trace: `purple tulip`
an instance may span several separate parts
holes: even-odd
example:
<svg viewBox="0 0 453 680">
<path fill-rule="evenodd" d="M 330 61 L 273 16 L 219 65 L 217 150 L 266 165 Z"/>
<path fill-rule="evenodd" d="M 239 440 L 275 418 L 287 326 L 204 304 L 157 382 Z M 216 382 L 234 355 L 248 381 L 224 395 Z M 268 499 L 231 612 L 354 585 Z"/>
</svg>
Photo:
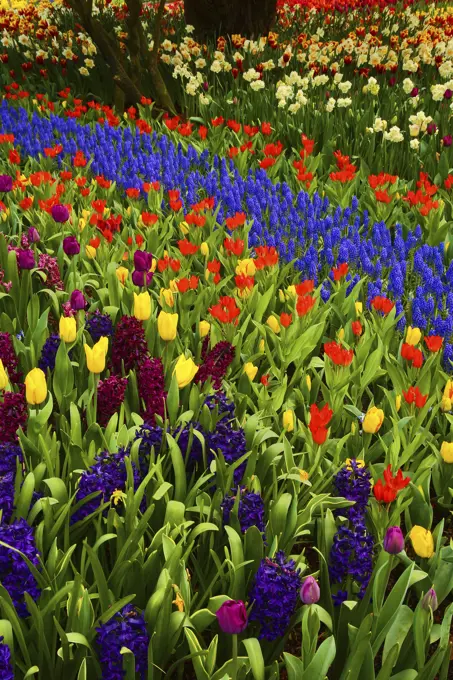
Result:
<svg viewBox="0 0 453 680">
<path fill-rule="evenodd" d="M 396 83 L 396 78 L 397 77 L 394 76 L 390 77 L 388 83 L 390 87 L 393 87 Z"/>
<path fill-rule="evenodd" d="M 388 527 L 386 534 L 384 538 L 383 546 L 385 551 L 390 554 L 397 554 L 401 552 L 404 548 L 404 537 L 402 532 L 400 528 L 396 526 Z"/>
<path fill-rule="evenodd" d="M 134 265 L 136 270 L 140 272 L 148 272 L 151 267 L 152 261 L 152 254 L 145 251 L 136 250 L 134 253 Z"/>
<path fill-rule="evenodd" d="M 451 135 L 445 135 L 442 140 L 443 144 L 443 146 L 448 147 L 449 147 L 452 145 L 453 141 L 453 139 Z"/>
<path fill-rule="evenodd" d="M 33 269 L 36 265 L 35 264 L 35 260 L 33 251 L 29 249 L 25 250 L 17 250 L 17 260 L 20 270 L 29 270 Z"/>
<path fill-rule="evenodd" d="M 85 309 L 86 301 L 83 294 L 80 290 L 76 289 L 71 293 L 70 300 L 71 308 L 76 311 Z"/>
<path fill-rule="evenodd" d="M 203 89 L 206 91 L 210 90 L 209 89 L 209 83 L 206 81 L 204 81 L 202 85 Z"/>
<path fill-rule="evenodd" d="M 415 87 L 411 90 L 410 95 L 411 97 L 415 97 L 418 96 L 419 92 L 419 89 L 416 87 Z"/>
<path fill-rule="evenodd" d="M 133 270 L 132 275 L 132 280 L 135 286 L 144 287 L 149 286 L 152 280 L 153 276 L 153 272 L 149 272 Z"/>
<path fill-rule="evenodd" d="M 303 603 L 307 605 L 313 604 L 319 601 L 320 595 L 320 589 L 318 584 L 316 580 L 313 576 L 308 576 L 303 582 L 300 591 L 300 597 Z"/>
<path fill-rule="evenodd" d="M 437 125 L 433 122 L 431 123 L 429 123 L 427 127 L 427 131 L 429 135 L 433 135 L 437 130 Z"/>
<path fill-rule="evenodd" d="M 422 608 L 428 611 L 431 607 L 432 612 L 436 610 L 438 606 L 437 596 L 435 591 L 432 587 L 424 596 L 421 603 Z"/>
<path fill-rule="evenodd" d="M 11 191 L 13 187 L 13 182 L 12 178 L 8 175 L 0 175 L 0 192 L 6 193 Z"/>
<path fill-rule="evenodd" d="M 453 96 L 453 92 L 452 90 L 447 88 L 445 92 L 444 93 L 444 98 L 448 100 Z"/>
<path fill-rule="evenodd" d="M 27 235 L 29 241 L 33 243 L 36 243 L 40 241 L 40 235 L 38 231 L 35 227 L 31 226 L 28 230 Z"/>
<path fill-rule="evenodd" d="M 69 236 L 64 238 L 63 243 L 63 249 L 66 255 L 71 256 L 78 254 L 80 251 L 80 245 L 77 240 L 75 236 Z"/>
<path fill-rule="evenodd" d="M 64 205 L 58 204 L 53 206 L 52 205 L 51 214 L 54 220 L 59 223 L 63 223 L 69 220 L 69 209 Z"/>
<path fill-rule="evenodd" d="M 216 613 L 217 620 L 222 631 L 225 633 L 236 635 L 242 633 L 247 626 L 247 613 L 244 603 L 241 601 L 228 600 L 223 603 Z"/>
</svg>

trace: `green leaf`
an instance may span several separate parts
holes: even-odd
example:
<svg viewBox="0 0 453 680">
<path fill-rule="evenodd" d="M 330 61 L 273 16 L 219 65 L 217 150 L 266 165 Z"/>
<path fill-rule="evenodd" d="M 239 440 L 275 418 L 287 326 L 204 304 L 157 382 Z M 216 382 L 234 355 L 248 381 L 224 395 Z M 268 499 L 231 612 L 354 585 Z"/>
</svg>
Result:
<svg viewBox="0 0 453 680">
<path fill-rule="evenodd" d="M 263 655 L 259 641 L 255 638 L 249 638 L 242 641 L 245 647 L 250 661 L 251 670 L 255 680 L 265 680 L 265 667 Z"/>
<path fill-rule="evenodd" d="M 304 671 L 304 677 L 307 680 L 323 680 L 328 675 L 328 671 L 334 660 L 336 655 L 336 645 L 334 636 L 329 636 L 319 647 L 315 655 L 310 663 Z"/>
</svg>

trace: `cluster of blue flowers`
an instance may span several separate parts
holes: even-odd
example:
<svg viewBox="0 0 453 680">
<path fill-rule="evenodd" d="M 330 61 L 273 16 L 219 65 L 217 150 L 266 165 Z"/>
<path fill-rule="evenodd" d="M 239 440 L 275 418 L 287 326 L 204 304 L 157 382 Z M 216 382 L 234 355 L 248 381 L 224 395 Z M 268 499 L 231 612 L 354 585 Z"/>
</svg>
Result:
<svg viewBox="0 0 453 680">
<path fill-rule="evenodd" d="M 363 597 L 372 573 L 374 540 L 372 535 L 368 533 L 365 524 L 365 513 L 371 489 L 370 472 L 353 460 L 339 471 L 334 480 L 334 486 L 338 494 L 355 503 L 351 508 L 341 510 L 341 514 L 349 519 L 349 526 L 342 524 L 335 534 L 330 555 L 330 564 L 329 569 L 331 581 L 335 583 L 344 584 L 349 578 L 359 586 L 358 594 L 359 598 Z M 333 597 L 334 604 L 339 605 L 354 594 L 340 589 Z"/>
<path fill-rule="evenodd" d="M 238 507 L 238 517 L 242 533 L 245 533 L 251 526 L 256 526 L 261 533 L 265 533 L 265 524 L 264 517 L 265 509 L 264 502 L 260 494 L 241 489 Z M 224 524 L 229 524 L 231 512 L 237 497 L 233 494 L 225 496 L 222 503 L 223 519 Z"/>
<path fill-rule="evenodd" d="M 14 680 L 14 675 L 12 667 L 11 658 L 11 652 L 9 646 L 4 642 L 4 638 L 0 636 L 0 677 L 4 680 Z"/>
<path fill-rule="evenodd" d="M 126 647 L 134 654 L 135 662 L 135 669 L 141 679 L 144 680 L 148 666 L 147 662 L 149 639 L 143 614 L 131 605 L 127 605 L 106 623 L 97 628 L 97 644 L 100 650 L 99 659 L 101 666 L 103 680 L 123 680 L 124 676 L 122 648 Z"/>
<path fill-rule="evenodd" d="M 24 617 L 29 615 L 23 594 L 27 592 L 34 601 L 38 599 L 40 591 L 35 578 L 31 572 L 29 567 L 17 550 L 27 557 L 33 565 L 38 566 L 39 563 L 33 530 L 22 517 L 9 525 L 0 522 L 0 540 L 12 548 L 0 546 L 0 582 L 8 592 L 19 616 Z"/>
<path fill-rule="evenodd" d="M 311 198 L 304 190 L 295 195 L 286 183 L 273 183 L 262 169 L 250 170 L 244 179 L 232 161 L 211 156 L 207 150 L 199 153 L 189 144 L 187 151 L 175 144 L 164 134 L 142 134 L 129 128 L 114 128 L 107 125 L 83 125 L 74 120 L 51 115 L 49 120 L 34 113 L 30 120 L 26 110 L 3 101 L 0 107 L 0 133 L 13 133 L 23 155 L 37 158 L 46 148 L 60 143 L 64 151 L 56 159 L 61 168 L 67 156 L 73 156 L 79 149 L 92 160 L 91 171 L 117 183 L 118 187 L 139 189 L 144 197 L 143 182 L 159 181 L 165 190 L 179 189 L 185 212 L 204 195 L 214 197 L 220 223 L 237 212 L 245 210 L 252 225 L 249 238 L 250 245 L 266 244 L 277 247 L 281 257 L 287 261 L 295 260 L 295 267 L 303 278 L 313 278 L 317 284 L 322 284 L 321 297 L 326 302 L 332 293 L 331 268 L 346 261 L 352 273 L 347 274 L 349 293 L 362 277 L 367 276 L 367 302 L 377 295 L 386 295 L 395 301 L 397 315 L 403 314 L 398 326 L 401 331 L 407 322 L 448 339 L 453 331 L 453 264 L 447 268 L 444 263 L 444 244 L 434 247 L 423 244 L 421 227 L 410 231 L 397 224 L 392 230 L 382 222 L 372 224 L 365 209 L 360 215 L 358 199 L 353 196 L 350 207 L 333 209 L 328 200 L 315 193 Z M 444 349 L 444 360 L 453 359 L 453 345 L 447 342 Z M 168 209 L 163 198 L 162 209 Z"/>
<path fill-rule="evenodd" d="M 18 463 L 22 464 L 23 460 L 22 450 L 19 445 L 11 443 L 0 444 L 0 509 L 2 513 L 2 522 L 8 522 L 11 518 L 14 507 L 15 481 Z"/>
</svg>

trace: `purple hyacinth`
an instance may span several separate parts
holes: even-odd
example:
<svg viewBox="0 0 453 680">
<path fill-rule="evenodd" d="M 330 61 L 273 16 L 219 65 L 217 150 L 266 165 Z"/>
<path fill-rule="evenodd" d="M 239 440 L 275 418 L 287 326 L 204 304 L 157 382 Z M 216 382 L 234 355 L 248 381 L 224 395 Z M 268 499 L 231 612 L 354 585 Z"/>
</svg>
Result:
<svg viewBox="0 0 453 680">
<path fill-rule="evenodd" d="M 369 470 L 363 466 L 361 468 L 355 460 L 351 460 L 349 465 L 342 468 L 334 478 L 333 484 L 338 496 L 342 496 L 349 501 L 355 501 L 355 505 L 347 509 L 341 509 L 340 514 L 347 516 L 353 522 L 357 519 L 362 519 L 367 506 L 371 490 L 371 476 Z"/>
<path fill-rule="evenodd" d="M 208 446 L 210 451 L 208 458 L 209 463 L 214 457 L 212 451 L 216 453 L 220 451 L 229 466 L 245 455 L 247 451 L 245 435 L 243 429 L 234 430 L 230 423 L 218 422 L 215 431 L 208 434 Z M 240 484 L 248 461 L 244 461 L 239 467 L 234 470 L 233 483 L 235 487 Z"/>
<path fill-rule="evenodd" d="M 57 290 L 64 290 L 64 284 L 61 278 L 61 275 L 58 264 L 57 259 L 45 253 L 39 255 L 38 265 L 40 269 L 44 270 L 47 278 L 45 284 L 47 288 L 53 287 Z"/>
<path fill-rule="evenodd" d="M 349 577 L 359 585 L 359 598 L 363 597 L 371 576 L 373 565 L 373 558 L 374 538 L 367 531 L 363 520 L 349 528 L 343 525 L 339 527 L 334 537 L 330 555 L 330 562 L 329 571 L 332 582 L 337 583 L 343 583 Z"/>
<path fill-rule="evenodd" d="M 71 516 L 71 523 L 80 521 L 97 510 L 101 504 L 110 501 L 112 495 L 116 490 L 126 492 L 127 473 L 125 459 L 129 454 L 129 450 L 123 448 L 114 454 L 103 452 L 97 456 L 93 465 L 82 473 L 80 479 L 75 501 L 77 503 L 96 491 L 100 493 L 82 506 Z M 134 478 L 134 490 L 138 487 L 140 480 L 140 473 L 132 463 Z"/>
<path fill-rule="evenodd" d="M 122 369 L 122 364 L 124 361 L 124 369 L 126 373 L 140 365 L 148 356 L 148 350 L 144 330 L 143 323 L 134 317 L 128 316 L 123 316 L 117 324 L 112 346 L 112 360 L 113 368 L 116 373 L 121 373 Z"/>
<path fill-rule="evenodd" d="M 18 462 L 23 464 L 23 456 L 20 446 L 10 443 L 0 444 L 0 509 L 2 512 L 2 522 L 9 522 L 14 508 L 15 482 Z"/>
<path fill-rule="evenodd" d="M 37 600 L 40 594 L 36 581 L 27 564 L 19 553 L 10 549 L 14 548 L 22 552 L 36 568 L 39 563 L 33 530 L 22 517 L 9 525 L 0 523 L 0 540 L 12 547 L 0 546 L 0 580 L 3 586 L 7 590 L 20 617 L 28 617 L 28 610 L 24 598 L 24 593 L 27 592 L 33 600 Z"/>
<path fill-rule="evenodd" d="M 3 443 L 16 443 L 18 440 L 17 432 L 20 427 L 24 429 L 27 421 L 28 411 L 24 393 L 24 389 L 21 385 L 21 389 L 18 393 L 8 392 L 4 392 L 0 398 L 0 441 Z"/>
<path fill-rule="evenodd" d="M 38 364 L 39 368 L 45 372 L 48 370 L 50 371 L 54 370 L 57 352 L 61 342 L 60 336 L 55 334 L 48 337 L 45 342 L 41 351 L 41 355 Z"/>
<path fill-rule="evenodd" d="M 113 375 L 103 380 L 99 381 L 97 392 L 97 421 L 101 427 L 106 427 L 110 419 L 114 413 L 118 412 L 124 400 L 125 392 L 127 387 L 128 379 Z"/>
<path fill-rule="evenodd" d="M 0 636 L 0 677 L 4 680 L 14 680 L 14 675 L 12 665 L 11 654 L 9 646 L 4 642 L 3 636 Z"/>
<path fill-rule="evenodd" d="M 238 509 L 238 517 L 240 524 L 242 533 L 244 533 L 252 526 L 256 526 L 261 533 L 265 532 L 264 511 L 265 509 L 264 502 L 260 494 L 246 491 L 243 487 L 240 492 L 240 497 Z M 223 512 L 223 523 L 229 525 L 230 515 L 236 500 L 236 495 L 226 495 L 221 505 Z"/>
<path fill-rule="evenodd" d="M 137 429 L 134 441 L 141 440 L 139 450 L 141 458 L 150 455 L 153 448 L 156 454 L 161 448 L 163 437 L 163 431 L 162 427 L 144 423 L 141 427 Z"/>
<path fill-rule="evenodd" d="M 22 375 L 18 367 L 18 361 L 10 334 L 5 332 L 0 333 L 0 358 L 4 366 L 7 371 L 10 382 L 14 384 L 18 383 L 21 379 Z"/>
<path fill-rule="evenodd" d="M 13 187 L 13 182 L 12 178 L 8 175 L 2 174 L 4 175 L 0 175 L 0 193 L 6 193 L 11 191 Z"/>
<path fill-rule="evenodd" d="M 141 412 L 142 417 L 146 423 L 155 423 L 155 415 L 159 415 L 163 419 L 165 412 L 165 402 L 167 395 L 165 388 L 165 382 L 162 362 L 160 358 L 146 358 L 140 365 L 137 374 L 137 379 L 139 396 L 144 406 Z"/>
<path fill-rule="evenodd" d="M 122 647 L 127 647 L 135 656 L 135 670 L 143 680 L 148 666 L 147 662 L 149 639 L 143 614 L 130 604 L 126 606 L 106 623 L 96 629 L 98 635 L 96 641 L 100 650 L 99 659 L 102 669 L 102 680 L 124 680 Z"/>
<path fill-rule="evenodd" d="M 96 342 L 102 337 L 109 337 L 114 334 L 114 330 L 111 318 L 109 314 L 102 314 L 97 308 L 91 317 L 86 320 L 85 325 L 86 330 L 89 332 L 94 342 Z"/>
<path fill-rule="evenodd" d="M 199 432 L 207 441 L 207 434 L 202 429 L 200 425 L 192 422 L 176 430 L 173 435 L 177 442 L 184 460 L 188 462 L 188 466 L 191 470 L 194 464 L 202 461 L 203 453 L 201 441 L 199 439 L 194 433 L 194 431 Z"/>
<path fill-rule="evenodd" d="M 208 353 L 204 359 L 204 363 L 200 368 L 195 379 L 202 384 L 211 378 L 214 389 L 220 389 L 223 380 L 226 374 L 227 369 L 234 359 L 235 353 L 235 349 L 228 341 L 221 341 Z"/>
<path fill-rule="evenodd" d="M 52 206 L 51 211 L 52 218 L 58 223 L 62 223 L 66 222 L 69 218 L 69 209 L 64 205 L 59 204 Z"/>
<path fill-rule="evenodd" d="M 217 422 L 229 423 L 234 418 L 235 408 L 234 402 L 230 402 L 224 393 L 220 392 L 220 391 L 206 397 L 205 404 L 209 408 L 211 412 L 215 412 L 218 415 Z"/>
<path fill-rule="evenodd" d="M 249 599 L 252 604 L 252 609 L 250 615 L 250 621 L 257 621 L 261 627 L 259 638 L 272 641 L 283 636 L 287 629 L 298 602 L 301 583 L 301 577 L 295 566 L 295 562 L 291 560 L 286 561 L 285 552 L 279 551 L 273 559 L 266 558 L 262 560 L 255 577 L 252 589 L 249 595 Z"/>
</svg>

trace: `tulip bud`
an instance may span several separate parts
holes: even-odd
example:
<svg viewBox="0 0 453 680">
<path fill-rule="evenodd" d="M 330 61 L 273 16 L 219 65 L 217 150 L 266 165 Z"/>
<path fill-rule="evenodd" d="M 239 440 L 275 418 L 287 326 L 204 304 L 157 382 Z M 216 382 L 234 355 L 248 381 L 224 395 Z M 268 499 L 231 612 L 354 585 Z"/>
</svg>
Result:
<svg viewBox="0 0 453 680">
<path fill-rule="evenodd" d="M 91 348 L 86 344 L 84 345 L 88 370 L 93 373 L 99 374 L 104 370 L 106 361 L 106 356 L 108 348 L 108 338 L 102 336 L 97 343 Z"/>
<path fill-rule="evenodd" d="M 303 603 L 307 605 L 311 605 L 317 603 L 320 597 L 320 590 L 319 586 L 317 582 L 313 576 L 308 576 L 303 582 L 300 591 L 300 597 Z"/>
<path fill-rule="evenodd" d="M 311 379 L 310 375 L 306 375 L 306 385 L 309 391 L 311 391 L 311 385 L 312 387 Z"/>
<path fill-rule="evenodd" d="M 287 288 L 287 292 L 290 296 L 295 297 L 296 297 L 296 289 L 295 285 L 291 285 Z"/>
<path fill-rule="evenodd" d="M 280 333 L 280 325 L 278 321 L 273 315 L 269 316 L 266 322 L 266 324 L 270 327 L 273 332 L 277 334 Z"/>
<path fill-rule="evenodd" d="M 247 614 L 245 606 L 242 601 L 226 600 L 216 612 L 216 616 L 221 630 L 225 633 L 235 635 L 242 633 L 247 626 Z"/>
<path fill-rule="evenodd" d="M 264 353 L 265 349 L 265 343 L 264 339 L 261 339 L 259 345 L 259 351 L 262 353 Z"/>
<path fill-rule="evenodd" d="M 388 528 L 386 534 L 384 538 L 383 547 L 386 552 L 390 554 L 397 554 L 401 552 L 404 548 L 404 537 L 400 527 L 393 526 Z"/>
<path fill-rule="evenodd" d="M 444 462 L 449 464 L 453 463 L 453 443 L 447 442 L 444 441 L 441 446 L 440 452 L 441 456 L 444 461 Z"/>
<path fill-rule="evenodd" d="M 165 302 L 169 307 L 174 307 L 174 300 L 173 293 L 170 289 L 166 289 L 162 288 L 160 291 L 160 301 L 162 306 Z"/>
<path fill-rule="evenodd" d="M 354 435 L 356 431 L 356 424 L 357 423 L 353 422 L 351 424 L 351 434 Z"/>
<path fill-rule="evenodd" d="M 37 229 L 33 226 L 32 226 L 28 228 L 27 236 L 30 242 L 34 243 L 39 242 L 40 238 L 40 235 Z"/>
<path fill-rule="evenodd" d="M 186 221 L 182 221 L 179 226 L 183 234 L 185 235 L 189 233 L 189 226 L 187 222 Z"/>
<path fill-rule="evenodd" d="M 61 316 L 59 324 L 59 331 L 60 337 L 64 342 L 69 343 L 73 342 L 76 338 L 77 333 L 76 320 L 74 317 L 65 317 Z"/>
<path fill-rule="evenodd" d="M 398 413 L 401 407 L 401 395 L 397 395 L 395 399 L 395 405 Z"/>
<path fill-rule="evenodd" d="M 199 333 L 201 338 L 203 338 L 207 335 L 209 334 L 211 325 L 210 324 L 210 323 L 205 320 L 201 320 L 199 323 Z"/>
<path fill-rule="evenodd" d="M 186 358 L 183 353 L 179 357 L 175 366 L 174 372 L 178 383 L 178 387 L 181 389 L 186 386 L 191 382 L 198 371 L 199 367 L 193 362 L 192 358 Z"/>
<path fill-rule="evenodd" d="M 299 469 L 299 475 L 301 482 L 308 481 L 309 477 L 309 473 L 306 471 L 302 469 Z"/>
<path fill-rule="evenodd" d="M 115 271 L 117 279 L 119 280 L 122 285 L 124 285 L 128 277 L 129 273 L 128 269 L 122 266 L 120 266 Z"/>
<path fill-rule="evenodd" d="M 419 557 L 426 558 L 430 558 L 434 553 L 434 542 L 432 534 L 430 531 L 418 525 L 414 525 L 409 535 L 415 552 Z"/>
<path fill-rule="evenodd" d="M 0 358 L 0 390 L 5 390 L 9 383 L 8 375 L 7 374 L 2 361 Z"/>
<path fill-rule="evenodd" d="M 280 302 L 284 303 L 285 301 L 285 294 L 283 290 L 281 289 L 279 289 L 279 298 Z"/>
<path fill-rule="evenodd" d="M 200 251 L 201 253 L 204 257 L 208 257 L 209 255 L 209 247 L 207 243 L 205 242 L 203 242 L 200 247 Z"/>
<path fill-rule="evenodd" d="M 37 405 L 42 403 L 46 399 L 47 393 L 47 386 L 45 374 L 40 368 L 33 368 L 27 375 L 25 379 L 26 397 L 27 402 L 32 405 Z"/>
<path fill-rule="evenodd" d="M 86 245 L 85 250 L 86 256 L 90 259 L 94 259 L 96 256 L 96 248 L 92 247 L 94 246 Z"/>
<path fill-rule="evenodd" d="M 82 218 L 79 218 L 78 223 L 79 231 L 81 232 L 85 229 L 86 225 L 86 220 Z"/>
<path fill-rule="evenodd" d="M 162 340 L 169 342 L 174 340 L 177 334 L 178 314 L 173 314 L 161 311 L 158 316 L 157 322 L 159 334 Z"/>
<path fill-rule="evenodd" d="M 430 610 L 435 611 L 438 606 L 438 601 L 436 593 L 433 587 L 423 596 L 421 603 L 422 608 L 428 611 Z"/>
<path fill-rule="evenodd" d="M 344 328 L 341 328 L 338 333 L 338 339 L 340 342 L 344 340 L 345 332 Z"/>
<path fill-rule="evenodd" d="M 283 425 L 284 429 L 288 432 L 292 432 L 294 429 L 294 414 L 293 410 L 289 409 L 287 409 L 283 414 Z"/>
<path fill-rule="evenodd" d="M 416 345 L 420 342 L 421 338 L 421 332 L 419 328 L 408 326 L 407 330 L 406 339 L 406 343 L 412 346 Z"/>
<path fill-rule="evenodd" d="M 154 273 L 157 267 L 157 259 L 155 258 L 154 257 L 151 263 L 150 271 L 153 273 Z"/>
<path fill-rule="evenodd" d="M 244 366 L 244 372 L 248 377 L 250 381 L 253 381 L 258 371 L 258 367 L 256 366 L 251 362 L 247 362 Z"/>
<path fill-rule="evenodd" d="M 368 410 L 368 411 L 364 418 L 362 426 L 364 432 L 373 434 L 377 432 L 380 428 L 384 420 L 384 412 L 380 409 L 374 406 Z"/>
<path fill-rule="evenodd" d="M 137 295 L 134 291 L 134 304 L 133 313 L 136 319 L 144 321 L 150 318 L 151 312 L 151 298 L 149 292 L 144 292 Z"/>
<path fill-rule="evenodd" d="M 359 316 L 363 311 L 363 303 L 359 301 L 356 301 L 355 304 L 356 315 Z"/>
</svg>

